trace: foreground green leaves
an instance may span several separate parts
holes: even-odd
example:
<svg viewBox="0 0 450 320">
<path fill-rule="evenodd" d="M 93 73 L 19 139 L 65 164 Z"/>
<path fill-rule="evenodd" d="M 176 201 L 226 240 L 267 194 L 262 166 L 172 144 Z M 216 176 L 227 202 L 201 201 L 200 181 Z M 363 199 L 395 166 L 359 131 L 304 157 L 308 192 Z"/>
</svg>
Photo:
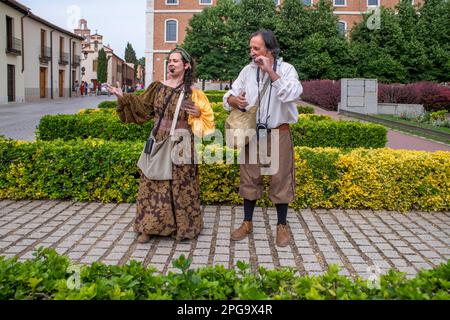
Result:
<svg viewBox="0 0 450 320">
<path fill-rule="evenodd" d="M 124 266 L 108 266 L 96 262 L 91 265 L 75 266 L 65 256 L 60 256 L 52 249 L 39 248 L 34 254 L 34 259 L 19 263 L 16 258 L 10 259 L 0 258 L 0 300 L 18 299 L 23 300 L 75 299 L 80 300 L 197 300 L 227 300 L 236 299 L 255 300 L 262 299 L 341 300 L 356 299 L 360 300 L 373 299 L 450 299 L 450 261 L 432 270 L 421 271 L 414 279 L 407 279 L 403 273 L 391 271 L 380 277 L 378 286 L 374 286 L 369 282 L 360 278 L 353 280 L 338 274 L 339 267 L 332 265 L 328 272 L 320 276 L 298 276 L 294 269 L 267 270 L 261 267 L 257 273 L 250 272 L 247 264 L 238 261 L 237 270 L 228 270 L 222 266 L 206 267 L 194 270 L 189 269 L 191 261 L 182 256 L 172 264 L 179 272 L 170 272 L 166 275 L 162 275 L 153 268 L 145 268 L 140 262 L 132 261 Z"/>
</svg>

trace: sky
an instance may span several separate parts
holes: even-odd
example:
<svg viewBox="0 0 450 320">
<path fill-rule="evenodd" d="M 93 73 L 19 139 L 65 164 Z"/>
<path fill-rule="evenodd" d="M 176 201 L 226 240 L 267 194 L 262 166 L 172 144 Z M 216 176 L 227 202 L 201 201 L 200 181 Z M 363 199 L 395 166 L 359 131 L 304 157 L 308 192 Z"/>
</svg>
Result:
<svg viewBox="0 0 450 320">
<path fill-rule="evenodd" d="M 127 42 L 131 43 L 136 53 L 138 59 L 144 56 L 145 46 L 145 20 L 146 0 L 57 0 L 17 0 L 21 3 L 30 8 L 34 14 L 60 27 L 72 32 L 75 27 L 78 27 L 78 22 L 79 18 L 83 18 L 87 20 L 92 35 L 97 31 L 103 38 L 105 44 L 109 43 L 115 54 L 123 58 Z"/>
</svg>

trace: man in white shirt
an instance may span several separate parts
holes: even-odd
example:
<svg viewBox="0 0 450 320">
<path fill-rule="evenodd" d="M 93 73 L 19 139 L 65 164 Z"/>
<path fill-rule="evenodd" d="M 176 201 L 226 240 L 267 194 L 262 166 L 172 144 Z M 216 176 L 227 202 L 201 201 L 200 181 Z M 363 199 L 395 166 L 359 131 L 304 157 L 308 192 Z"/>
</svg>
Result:
<svg viewBox="0 0 450 320">
<path fill-rule="evenodd" d="M 225 95 L 223 99 L 224 108 L 229 111 L 236 108 L 244 112 L 252 106 L 258 106 L 257 121 L 258 127 L 266 128 L 270 131 L 278 130 L 279 136 L 279 169 L 277 173 L 270 176 L 270 185 L 269 198 L 276 206 L 278 218 L 276 244 L 282 247 L 289 245 L 290 239 L 289 230 L 287 226 L 287 218 L 288 206 L 295 198 L 294 149 L 289 125 L 297 123 L 299 116 L 296 103 L 303 91 L 297 72 L 293 66 L 283 61 L 278 56 L 280 51 L 278 41 L 271 30 L 262 30 L 253 34 L 250 39 L 250 51 L 252 62 L 244 68 L 230 90 Z M 240 241 L 253 231 L 252 219 L 256 201 L 263 195 L 263 179 L 261 173 L 261 165 L 243 163 L 240 167 L 240 194 L 244 199 L 244 209 L 245 215 L 243 224 L 233 232 L 231 238 L 235 241 Z M 244 151 L 248 160 L 249 145 L 247 145 Z M 271 141 L 269 134 L 269 149 Z"/>
</svg>

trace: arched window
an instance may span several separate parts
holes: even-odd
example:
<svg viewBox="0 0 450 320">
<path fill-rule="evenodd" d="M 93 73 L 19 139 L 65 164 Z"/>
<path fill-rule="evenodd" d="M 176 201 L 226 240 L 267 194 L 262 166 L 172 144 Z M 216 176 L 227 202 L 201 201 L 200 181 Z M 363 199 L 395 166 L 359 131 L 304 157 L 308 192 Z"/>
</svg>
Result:
<svg viewBox="0 0 450 320">
<path fill-rule="evenodd" d="M 341 20 L 338 24 L 339 32 L 342 36 L 345 36 L 347 31 L 347 24 L 346 22 Z"/>
<path fill-rule="evenodd" d="M 165 23 L 165 42 L 175 42 L 175 44 L 178 40 L 178 22 L 179 21 L 171 19 L 173 20 L 166 20 Z"/>
</svg>

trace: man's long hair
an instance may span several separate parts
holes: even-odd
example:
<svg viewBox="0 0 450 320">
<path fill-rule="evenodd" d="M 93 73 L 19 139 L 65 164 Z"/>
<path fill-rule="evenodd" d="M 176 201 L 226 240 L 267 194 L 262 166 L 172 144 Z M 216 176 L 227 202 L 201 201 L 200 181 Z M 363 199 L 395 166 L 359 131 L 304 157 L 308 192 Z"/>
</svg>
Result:
<svg viewBox="0 0 450 320">
<path fill-rule="evenodd" d="M 269 50 L 272 54 L 275 60 L 279 57 L 280 51 L 280 47 L 278 42 L 273 32 L 274 31 L 268 30 L 263 29 L 256 32 L 251 35 L 250 40 L 257 36 L 261 36 L 265 44 L 267 50 Z"/>
</svg>

